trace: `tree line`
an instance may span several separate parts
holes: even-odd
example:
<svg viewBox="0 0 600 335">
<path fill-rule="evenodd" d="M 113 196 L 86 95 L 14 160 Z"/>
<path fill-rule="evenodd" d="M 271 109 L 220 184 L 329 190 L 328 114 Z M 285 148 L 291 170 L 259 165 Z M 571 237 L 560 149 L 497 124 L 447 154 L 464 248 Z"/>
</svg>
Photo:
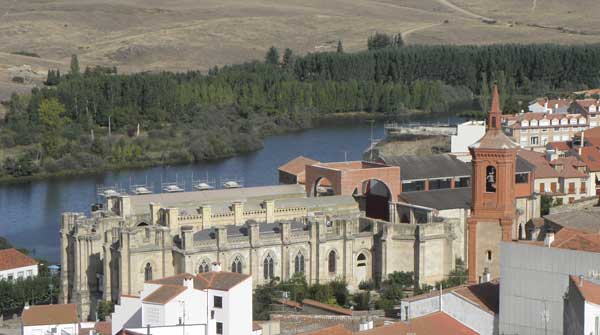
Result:
<svg viewBox="0 0 600 335">
<path fill-rule="evenodd" d="M 2 162 L 0 177 L 21 177 L 35 174 L 173 162 L 188 162 L 225 157 L 261 148 L 261 138 L 274 133 L 310 127 L 316 118 L 344 113 L 365 112 L 388 118 L 397 118 L 411 111 L 444 112 L 478 101 L 483 109 L 487 108 L 491 85 L 498 82 L 505 109 L 516 111 L 527 97 L 553 90 L 567 90 L 600 86 L 600 45 L 566 46 L 546 45 L 434 46 L 405 46 L 400 35 L 375 34 L 369 38 L 367 52 L 346 53 L 340 40 L 336 52 L 316 53 L 298 57 L 288 48 L 281 55 L 276 47 L 269 48 L 264 60 L 210 69 L 206 75 L 198 71 L 122 74 L 117 74 L 117 69 L 98 66 L 80 70 L 77 56 L 73 57 L 68 74 L 51 69 L 45 87 L 33 89 L 30 95 L 14 95 L 9 102 L 6 123 L 0 126 L 0 146 L 4 149 L 16 147 L 19 154 L 9 156 Z"/>
</svg>

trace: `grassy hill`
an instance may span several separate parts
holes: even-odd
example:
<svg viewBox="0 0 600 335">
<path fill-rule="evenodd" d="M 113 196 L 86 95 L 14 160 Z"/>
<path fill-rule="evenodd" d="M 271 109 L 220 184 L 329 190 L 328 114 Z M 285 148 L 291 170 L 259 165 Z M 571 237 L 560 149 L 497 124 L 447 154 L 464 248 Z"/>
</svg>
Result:
<svg viewBox="0 0 600 335">
<path fill-rule="evenodd" d="M 402 32 L 407 43 L 447 43 L 468 44 L 545 42 L 558 43 L 585 43 L 600 42 L 600 25 L 595 10 L 595 0 L 440 0 L 351 0 L 307 1 L 283 0 L 276 1 L 256 0 L 173 0 L 168 2 L 156 0 L 34 0 L 0 2 L 0 100 L 7 98 L 11 91 L 23 91 L 42 81 L 47 68 L 67 69 L 70 55 L 76 52 L 83 66 L 90 64 L 117 66 L 120 72 L 199 69 L 204 70 L 214 66 L 262 58 L 269 46 L 274 45 L 282 49 L 288 47 L 300 53 L 336 50 L 337 40 L 342 40 L 346 51 L 353 51 L 365 48 L 367 36 L 377 31 L 392 33 Z M 26 76 L 26 83 L 13 83 L 13 77 Z M 40 57 L 15 54 L 20 51 L 36 54 Z"/>
</svg>

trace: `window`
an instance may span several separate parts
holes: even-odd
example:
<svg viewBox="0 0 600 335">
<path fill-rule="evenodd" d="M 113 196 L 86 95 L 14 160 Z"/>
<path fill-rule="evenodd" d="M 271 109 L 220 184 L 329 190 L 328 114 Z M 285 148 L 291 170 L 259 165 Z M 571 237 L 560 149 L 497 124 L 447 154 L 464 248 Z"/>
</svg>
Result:
<svg viewBox="0 0 600 335">
<path fill-rule="evenodd" d="M 304 273 L 305 271 L 305 260 L 303 254 L 299 251 L 295 258 L 294 265 L 295 273 Z"/>
<path fill-rule="evenodd" d="M 366 256 L 362 253 L 358 255 L 357 260 L 357 267 L 365 267 L 367 265 L 367 261 Z"/>
<path fill-rule="evenodd" d="M 274 261 L 271 255 L 269 254 L 268 253 L 263 262 L 263 276 L 265 280 L 273 279 L 274 277 Z"/>
<path fill-rule="evenodd" d="M 528 183 L 528 179 L 529 175 L 528 173 L 517 173 L 515 176 L 515 182 L 518 184 L 524 184 Z"/>
<path fill-rule="evenodd" d="M 496 168 L 493 166 L 487 166 L 486 171 L 486 192 L 496 193 Z"/>
<path fill-rule="evenodd" d="M 209 266 L 207 261 L 205 260 L 203 260 L 201 264 L 199 266 L 198 272 L 201 273 L 205 272 L 209 272 Z"/>
<path fill-rule="evenodd" d="M 223 334 L 223 323 L 221 322 L 216 322 L 216 334 L 221 335 Z"/>
<path fill-rule="evenodd" d="M 213 299 L 213 307 L 216 308 L 222 308 L 223 306 L 222 301 L 222 297 L 220 296 L 214 296 Z"/>
<path fill-rule="evenodd" d="M 455 188 L 459 188 L 468 187 L 470 186 L 470 177 L 461 177 L 455 179 Z"/>
<path fill-rule="evenodd" d="M 8 274 L 7 277 L 8 281 L 12 281 L 14 279 L 13 274 Z"/>
<path fill-rule="evenodd" d="M 430 190 L 441 189 L 446 189 L 450 188 L 451 181 L 449 180 L 452 180 L 448 178 L 446 179 L 433 179 L 429 181 L 429 188 Z"/>
<path fill-rule="evenodd" d="M 242 263 L 240 257 L 241 256 L 236 256 L 232 263 L 231 268 L 231 272 L 238 273 L 242 274 Z"/>
<path fill-rule="evenodd" d="M 557 191 L 557 184 L 556 182 L 552 182 L 551 185 L 551 192 L 556 193 Z"/>
<path fill-rule="evenodd" d="M 404 182 L 402 184 L 402 191 L 405 192 L 417 191 L 421 191 L 425 189 L 425 181 L 423 180 L 418 180 L 420 181 L 416 181 Z"/>
<path fill-rule="evenodd" d="M 27 270 L 26 275 L 29 279 L 30 276 L 31 278 L 33 274 L 33 271 L 31 270 Z M 583 183 L 582 185 L 584 185 Z"/>
<path fill-rule="evenodd" d="M 533 145 L 539 145 L 539 137 L 537 136 L 532 136 L 530 139 L 530 144 Z"/>
<path fill-rule="evenodd" d="M 328 257 L 328 271 L 331 273 L 335 273 L 336 271 L 336 252 L 332 250 L 329 254 Z"/>
<path fill-rule="evenodd" d="M 17 278 L 21 279 L 22 277 L 23 279 L 24 273 L 23 271 L 19 271 L 17 275 Z"/>
<path fill-rule="evenodd" d="M 540 183 L 539 186 L 539 191 L 540 193 L 544 193 L 545 191 L 545 183 Z"/>
<path fill-rule="evenodd" d="M 488 263 L 489 262 L 493 261 L 492 260 L 492 251 L 490 250 L 489 249 L 486 253 Z"/>
<path fill-rule="evenodd" d="M 574 194 L 575 192 L 575 184 L 576 183 L 573 182 L 569 183 L 568 193 L 570 194 Z"/>
<path fill-rule="evenodd" d="M 149 281 L 152 280 L 152 265 L 151 267 L 150 263 L 147 263 L 144 270 L 144 275 L 145 281 Z"/>
<path fill-rule="evenodd" d="M 586 192 L 586 186 L 585 181 L 582 181 L 580 185 L 580 194 L 585 194 Z"/>
</svg>

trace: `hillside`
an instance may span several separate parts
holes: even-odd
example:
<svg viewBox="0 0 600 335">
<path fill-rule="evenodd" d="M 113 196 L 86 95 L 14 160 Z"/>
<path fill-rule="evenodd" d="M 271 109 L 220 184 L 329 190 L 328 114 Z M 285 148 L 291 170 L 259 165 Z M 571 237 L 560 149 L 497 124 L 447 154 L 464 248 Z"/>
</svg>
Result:
<svg viewBox="0 0 600 335">
<path fill-rule="evenodd" d="M 77 53 L 83 66 L 88 64 L 115 65 L 122 72 L 165 70 L 207 69 L 216 65 L 230 64 L 263 57 L 269 46 L 275 45 L 282 49 L 288 47 L 300 54 L 334 50 L 340 38 L 346 51 L 364 49 L 367 36 L 376 31 L 392 33 L 402 32 L 407 43 L 449 43 L 468 44 L 544 42 L 569 43 L 600 42 L 600 28 L 595 11 L 582 9 L 595 7 L 595 0 L 576 0 L 577 4 L 556 0 L 534 0 L 524 9 L 525 0 L 360 0 L 302 1 L 284 0 L 276 1 L 254 0 L 206 1 L 176 0 L 166 2 L 155 0 L 34 0 L 0 2 L 0 99 L 6 99 L 12 90 L 23 91 L 40 82 L 39 74 L 51 67 L 66 69 L 71 54 Z M 31 77 L 23 85 L 11 82 L 24 64 L 31 67 Z M 17 51 L 36 53 L 39 57 L 13 55 Z"/>
</svg>

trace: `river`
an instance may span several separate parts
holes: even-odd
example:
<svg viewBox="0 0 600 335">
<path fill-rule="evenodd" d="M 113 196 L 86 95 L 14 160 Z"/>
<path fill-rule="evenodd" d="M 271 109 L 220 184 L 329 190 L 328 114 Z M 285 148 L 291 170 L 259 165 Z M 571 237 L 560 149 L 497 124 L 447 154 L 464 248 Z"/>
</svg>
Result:
<svg viewBox="0 0 600 335">
<path fill-rule="evenodd" d="M 300 155 L 323 161 L 360 160 L 364 149 L 368 147 L 371 135 L 371 128 L 368 122 L 356 121 L 342 125 L 320 127 L 304 131 L 269 137 L 264 140 L 264 148 L 259 151 L 222 160 L 185 165 L 152 167 L 143 169 L 133 169 L 108 172 L 90 175 L 48 179 L 0 186 L 0 236 L 6 237 L 14 246 L 28 248 L 35 256 L 53 262 L 59 262 L 59 219 L 62 212 L 69 211 L 89 213 L 90 205 L 96 201 L 96 186 L 119 184 L 126 188 L 132 183 L 144 185 L 147 181 L 156 191 L 160 190 L 161 182 L 173 182 L 177 179 L 185 183 L 186 189 L 191 190 L 192 175 L 197 179 L 209 177 L 209 179 L 232 178 L 242 178 L 245 186 L 257 186 L 277 183 L 277 167 Z M 418 116 L 419 121 L 448 122 L 448 117 Z M 380 122 L 373 127 L 374 138 L 382 138 L 384 134 L 383 126 Z"/>
</svg>

